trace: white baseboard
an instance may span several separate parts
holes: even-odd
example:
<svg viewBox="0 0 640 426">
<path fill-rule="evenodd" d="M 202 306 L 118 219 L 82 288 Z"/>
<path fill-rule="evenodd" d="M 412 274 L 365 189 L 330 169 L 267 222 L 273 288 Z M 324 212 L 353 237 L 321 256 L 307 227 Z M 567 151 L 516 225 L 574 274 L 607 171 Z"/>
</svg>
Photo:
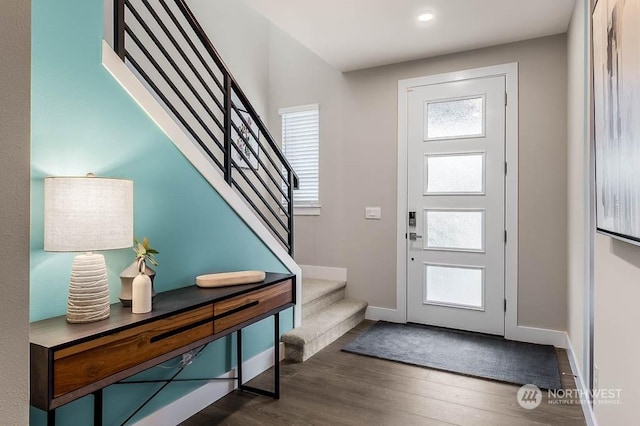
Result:
<svg viewBox="0 0 640 426">
<path fill-rule="evenodd" d="M 136 426 L 173 426 L 186 420 L 213 403 L 235 390 L 237 386 L 237 382 L 233 379 L 228 381 L 214 381 L 207 384 L 161 408 L 148 416 L 135 423 Z M 274 364 L 274 349 L 269 349 L 244 362 L 243 367 L 243 381 L 248 381 L 272 367 Z M 220 378 L 231 378 L 236 376 L 236 370 L 235 368 L 217 377 Z M 282 358 L 284 351 L 282 345 L 280 352 Z"/>
<path fill-rule="evenodd" d="M 524 326 L 517 326 L 509 330 L 509 326 L 505 331 L 505 338 L 510 340 L 547 345 L 552 345 L 559 348 L 566 348 L 566 332 L 555 330 Z"/>
<path fill-rule="evenodd" d="M 302 270 L 303 276 L 307 278 L 311 278 L 328 280 L 339 281 L 347 281 L 347 268 L 327 267 L 321 266 L 303 265 L 299 265 Z"/>
<path fill-rule="evenodd" d="M 365 313 L 365 319 L 369 320 L 378 321 L 384 321 L 398 323 L 406 323 L 404 316 L 401 312 L 396 309 L 385 308 L 372 306 L 368 306 Z"/>
<path fill-rule="evenodd" d="M 586 395 L 589 393 L 582 375 L 582 370 L 579 366 L 575 352 L 568 334 L 566 333 L 566 349 L 571 368 L 575 376 L 576 387 L 579 389 L 582 395 Z M 581 398 L 581 405 L 586 422 L 588 426 L 598 426 L 592 407 L 586 399 L 587 398 Z"/>
</svg>

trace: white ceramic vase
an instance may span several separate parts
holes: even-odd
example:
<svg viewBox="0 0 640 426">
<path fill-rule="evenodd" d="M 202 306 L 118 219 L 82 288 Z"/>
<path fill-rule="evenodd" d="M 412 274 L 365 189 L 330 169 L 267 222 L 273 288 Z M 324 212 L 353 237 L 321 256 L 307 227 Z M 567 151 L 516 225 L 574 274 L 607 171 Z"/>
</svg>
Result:
<svg viewBox="0 0 640 426">
<path fill-rule="evenodd" d="M 121 287 L 121 291 L 119 297 L 121 304 L 126 307 L 130 307 L 132 302 L 132 286 L 134 278 L 139 275 L 138 268 L 138 260 L 136 259 L 124 270 L 120 273 Z M 154 270 L 147 266 L 145 273 L 151 279 L 152 289 L 152 298 L 156 295 L 153 285 L 155 274 L 156 274 Z"/>
<path fill-rule="evenodd" d="M 132 301 L 131 305 L 133 314 L 143 314 L 151 312 L 152 308 L 152 285 L 150 277 L 145 274 L 146 270 L 144 259 L 139 259 L 138 264 L 139 274 L 134 279 L 132 285 Z"/>
</svg>

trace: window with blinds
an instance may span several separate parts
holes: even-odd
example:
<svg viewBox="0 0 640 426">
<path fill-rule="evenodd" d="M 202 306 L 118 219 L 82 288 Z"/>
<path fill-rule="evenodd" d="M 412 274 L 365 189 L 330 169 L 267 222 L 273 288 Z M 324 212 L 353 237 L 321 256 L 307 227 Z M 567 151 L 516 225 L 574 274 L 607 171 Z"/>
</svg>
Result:
<svg viewBox="0 0 640 426">
<path fill-rule="evenodd" d="M 294 191 L 294 207 L 319 207 L 319 108 L 317 104 L 279 109 L 282 120 L 282 141 L 284 154 L 299 178 L 299 189 Z"/>
</svg>

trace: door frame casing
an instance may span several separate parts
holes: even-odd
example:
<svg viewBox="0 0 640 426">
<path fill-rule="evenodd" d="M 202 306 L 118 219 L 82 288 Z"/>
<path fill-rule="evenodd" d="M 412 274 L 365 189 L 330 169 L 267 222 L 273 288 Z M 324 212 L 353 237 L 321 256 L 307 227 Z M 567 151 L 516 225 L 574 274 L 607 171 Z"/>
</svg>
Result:
<svg viewBox="0 0 640 426">
<path fill-rule="evenodd" d="M 407 251 L 406 236 L 407 228 L 408 188 L 408 92 L 414 87 L 424 86 L 486 77 L 505 76 L 507 98 L 505 116 L 505 157 L 508 167 L 505 183 L 505 229 L 508 235 L 505 251 L 505 298 L 507 302 L 505 317 L 505 338 L 516 340 L 539 340 L 532 336 L 523 336 L 517 322 L 518 278 L 518 62 L 407 79 L 398 81 L 398 182 L 397 205 L 397 278 L 396 311 L 391 320 L 398 322 L 407 322 Z"/>
</svg>

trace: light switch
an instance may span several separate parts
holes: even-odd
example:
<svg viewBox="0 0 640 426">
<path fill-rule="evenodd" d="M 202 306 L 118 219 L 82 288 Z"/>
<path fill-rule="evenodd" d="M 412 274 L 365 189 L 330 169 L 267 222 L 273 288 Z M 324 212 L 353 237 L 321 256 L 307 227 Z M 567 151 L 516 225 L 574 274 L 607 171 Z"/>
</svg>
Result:
<svg viewBox="0 0 640 426">
<path fill-rule="evenodd" d="M 380 220 L 381 218 L 381 207 L 365 207 L 365 219 L 376 220 Z"/>
</svg>

